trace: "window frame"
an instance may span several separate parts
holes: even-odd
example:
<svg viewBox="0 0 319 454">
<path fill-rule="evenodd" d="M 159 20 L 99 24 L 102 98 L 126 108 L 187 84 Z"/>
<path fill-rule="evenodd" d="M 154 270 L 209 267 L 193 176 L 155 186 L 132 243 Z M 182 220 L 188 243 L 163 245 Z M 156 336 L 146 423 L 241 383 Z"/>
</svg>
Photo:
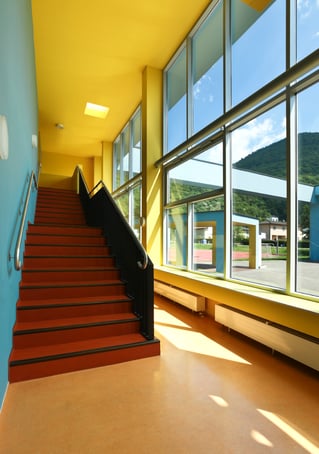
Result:
<svg viewBox="0 0 319 454">
<path fill-rule="evenodd" d="M 297 265 L 295 251 L 297 205 L 296 196 L 296 175 L 297 170 L 296 155 L 296 124 L 294 118 L 294 97 L 304 89 L 319 82 L 319 72 L 318 63 L 319 51 L 315 50 L 297 62 L 295 49 L 296 31 L 296 25 L 293 21 L 296 14 L 297 2 L 293 0 L 286 0 L 286 41 L 285 70 L 265 85 L 233 107 L 230 106 L 230 86 L 231 72 L 230 55 L 231 49 L 230 26 L 230 2 L 224 1 L 223 27 L 224 41 L 224 113 L 201 130 L 192 135 L 188 119 L 187 139 L 172 150 L 167 151 L 167 124 L 166 105 L 167 82 L 165 74 L 182 48 L 186 46 L 188 61 L 192 62 L 191 45 L 191 39 L 212 11 L 218 2 L 214 2 L 206 11 L 202 17 L 191 31 L 164 70 L 164 82 L 163 86 L 164 100 L 163 108 L 164 116 L 163 121 L 164 145 L 163 156 L 154 165 L 163 167 L 164 195 L 163 202 L 164 218 L 164 266 L 172 266 L 167 263 L 166 250 L 167 226 L 166 211 L 185 203 L 189 208 L 193 202 L 206 198 L 207 194 L 186 198 L 170 203 L 166 197 L 169 193 L 168 180 L 168 172 L 175 166 L 189 159 L 202 152 L 215 141 L 223 140 L 224 185 L 223 189 L 225 222 L 224 233 L 224 260 L 223 279 L 239 282 L 231 277 L 232 235 L 232 180 L 230 135 L 235 129 L 273 107 L 283 102 L 286 106 L 287 136 L 286 135 L 287 147 L 290 151 L 287 155 L 287 178 L 286 189 L 288 204 L 288 226 L 286 287 L 283 291 L 275 288 L 254 283 L 242 282 L 248 285 L 273 291 L 278 291 L 301 298 L 314 300 L 319 302 L 319 297 L 298 292 L 295 282 Z M 186 76 L 188 81 L 187 102 L 188 109 L 187 118 L 192 119 L 192 104 L 190 100 L 192 91 L 192 67 L 188 63 Z M 191 235 L 189 235 L 186 246 L 190 257 L 190 245 Z M 192 259 L 185 268 L 189 271 L 195 273 L 192 269 Z M 190 211 L 187 219 L 193 219 Z"/>
</svg>

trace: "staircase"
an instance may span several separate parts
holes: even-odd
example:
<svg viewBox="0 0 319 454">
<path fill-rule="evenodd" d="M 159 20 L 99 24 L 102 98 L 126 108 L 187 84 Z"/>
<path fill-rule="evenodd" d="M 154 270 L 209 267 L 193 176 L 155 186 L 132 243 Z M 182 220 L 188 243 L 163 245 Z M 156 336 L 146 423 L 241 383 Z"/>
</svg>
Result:
<svg viewBox="0 0 319 454">
<path fill-rule="evenodd" d="M 78 195 L 72 191 L 39 187 L 35 219 L 35 223 L 28 227 L 16 319 L 13 334 L 13 347 L 9 361 L 9 381 L 14 382 L 117 363 L 157 355 L 160 349 L 158 340 L 147 340 L 140 333 L 140 320 L 132 311 L 132 300 L 127 296 L 125 284 L 120 278 L 120 271 L 116 268 L 114 259 L 100 228 L 87 227 Z"/>
</svg>

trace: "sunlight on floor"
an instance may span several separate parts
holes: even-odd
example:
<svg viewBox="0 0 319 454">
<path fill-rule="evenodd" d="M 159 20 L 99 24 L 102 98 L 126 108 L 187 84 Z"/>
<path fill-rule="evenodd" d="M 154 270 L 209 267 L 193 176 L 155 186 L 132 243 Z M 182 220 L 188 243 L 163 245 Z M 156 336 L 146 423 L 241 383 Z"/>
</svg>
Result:
<svg viewBox="0 0 319 454">
<path fill-rule="evenodd" d="M 179 319 L 171 314 L 165 311 L 160 309 L 156 306 L 155 307 L 156 310 L 155 315 L 155 322 L 157 323 L 174 326 L 178 327 L 191 328 L 191 326 L 183 322 Z"/>
<path fill-rule="evenodd" d="M 228 407 L 229 405 L 227 401 L 221 397 L 219 396 L 213 395 L 208 396 L 218 405 L 221 407 Z"/>
<path fill-rule="evenodd" d="M 248 365 L 252 364 L 199 332 L 194 331 L 191 327 L 172 315 L 162 310 L 155 310 L 155 317 L 156 331 L 163 336 L 178 349 L 209 356 L 222 359 L 236 362 Z"/>
<path fill-rule="evenodd" d="M 292 439 L 308 452 L 312 454 L 319 454 L 319 447 L 315 445 L 290 425 L 281 418 L 275 414 L 271 412 L 260 409 L 258 409 L 259 414 L 260 413 Z"/>
<path fill-rule="evenodd" d="M 273 447 L 273 444 L 262 434 L 259 431 L 253 430 L 252 429 L 251 434 L 252 438 L 259 444 L 269 447 Z"/>
</svg>

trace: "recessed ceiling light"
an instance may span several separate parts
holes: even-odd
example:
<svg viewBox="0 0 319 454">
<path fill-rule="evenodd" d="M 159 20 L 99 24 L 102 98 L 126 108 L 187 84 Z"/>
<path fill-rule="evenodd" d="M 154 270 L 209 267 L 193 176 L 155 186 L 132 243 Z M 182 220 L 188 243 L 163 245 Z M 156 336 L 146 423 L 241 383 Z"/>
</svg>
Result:
<svg viewBox="0 0 319 454">
<path fill-rule="evenodd" d="M 105 119 L 109 111 L 109 108 L 104 106 L 99 105 L 88 102 L 87 101 L 84 113 L 86 115 L 92 116 L 98 118 Z"/>
</svg>

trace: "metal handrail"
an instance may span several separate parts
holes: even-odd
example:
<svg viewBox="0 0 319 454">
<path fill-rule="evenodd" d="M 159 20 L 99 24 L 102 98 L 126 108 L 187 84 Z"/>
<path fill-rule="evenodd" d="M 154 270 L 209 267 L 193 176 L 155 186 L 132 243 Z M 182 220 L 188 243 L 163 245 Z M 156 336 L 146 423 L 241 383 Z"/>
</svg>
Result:
<svg viewBox="0 0 319 454">
<path fill-rule="evenodd" d="M 20 252 L 21 244 L 24 228 L 25 221 L 29 203 L 29 202 L 31 191 L 33 181 L 36 189 L 38 188 L 36 177 L 34 171 L 32 171 L 29 182 L 27 195 L 25 200 L 23 213 L 22 215 L 20 227 L 15 250 L 15 268 L 16 270 L 20 270 L 22 266 L 22 262 L 20 260 Z"/>
<path fill-rule="evenodd" d="M 126 219 L 125 221 L 131 230 L 133 238 L 138 242 L 138 245 L 141 251 L 143 257 L 142 260 L 137 261 L 137 265 L 141 270 L 145 270 L 147 268 L 148 264 L 148 255 L 145 249 L 141 243 L 137 238 L 131 227 L 127 222 Z M 95 194 L 93 194 L 97 187 L 102 186 L 108 194 L 108 190 L 103 180 L 99 180 L 98 182 L 88 194 L 90 198 Z M 120 209 L 118 207 L 116 203 L 114 203 L 114 208 L 117 210 L 121 217 L 125 219 Z M 79 167 L 78 170 L 81 174 L 82 172 L 80 168 Z"/>
</svg>

